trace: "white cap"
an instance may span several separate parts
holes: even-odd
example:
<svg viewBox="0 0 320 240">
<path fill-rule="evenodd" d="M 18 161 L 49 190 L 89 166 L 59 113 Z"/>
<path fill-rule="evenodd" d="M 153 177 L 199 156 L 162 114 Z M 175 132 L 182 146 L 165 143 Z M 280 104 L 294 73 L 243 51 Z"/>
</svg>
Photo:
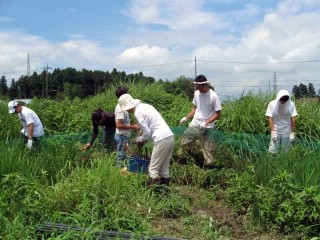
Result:
<svg viewBox="0 0 320 240">
<path fill-rule="evenodd" d="M 131 109 L 137 106 L 141 101 L 137 99 L 133 99 L 131 95 L 129 94 L 123 94 L 123 96 L 122 94 L 118 100 L 119 106 L 120 104 L 121 111 L 126 111 Z"/>
<path fill-rule="evenodd" d="M 15 107 L 18 106 L 18 102 L 14 101 L 10 101 L 8 104 L 9 113 L 15 113 Z"/>
</svg>

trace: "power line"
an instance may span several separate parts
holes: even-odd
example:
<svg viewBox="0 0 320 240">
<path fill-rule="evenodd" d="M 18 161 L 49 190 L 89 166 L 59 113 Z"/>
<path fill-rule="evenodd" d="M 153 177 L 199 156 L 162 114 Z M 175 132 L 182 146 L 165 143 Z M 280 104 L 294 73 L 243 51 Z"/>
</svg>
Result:
<svg viewBox="0 0 320 240">
<path fill-rule="evenodd" d="M 260 65 L 277 64 L 292 64 L 307 63 L 311 63 L 320 62 L 320 60 L 314 60 L 296 61 L 288 61 L 278 62 L 253 62 L 235 61 L 225 61 L 207 60 L 197 60 L 200 62 L 209 62 L 216 63 L 233 64 L 255 64 Z"/>
</svg>

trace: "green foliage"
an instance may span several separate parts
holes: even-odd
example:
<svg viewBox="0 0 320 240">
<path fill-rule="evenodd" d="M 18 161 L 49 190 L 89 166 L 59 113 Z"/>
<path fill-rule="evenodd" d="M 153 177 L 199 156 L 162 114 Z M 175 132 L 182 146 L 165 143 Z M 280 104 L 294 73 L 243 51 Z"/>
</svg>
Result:
<svg viewBox="0 0 320 240">
<path fill-rule="evenodd" d="M 247 170 L 241 173 L 234 172 L 230 177 L 227 183 L 228 185 L 225 192 L 227 198 L 229 202 L 233 207 L 237 213 L 241 215 L 246 214 L 254 203 L 255 199 L 256 185 L 256 181 L 254 172 L 253 167 L 249 166 Z"/>
<path fill-rule="evenodd" d="M 257 197 L 258 201 L 257 205 L 260 221 L 277 228 L 282 232 L 287 233 L 296 232 L 300 232 L 301 236 L 316 236 L 320 229 L 319 223 L 320 219 L 320 195 L 319 188 L 316 186 L 305 188 L 298 187 L 292 183 L 292 176 L 285 171 L 283 171 L 273 178 L 270 183 L 270 187 L 266 187 L 260 186 Z"/>
<path fill-rule="evenodd" d="M 233 101 L 229 100 L 224 102 L 223 105 L 222 115 L 217 122 L 217 129 L 222 131 L 231 132 L 238 132 L 250 134 L 263 134 L 269 131 L 268 124 L 266 119 L 265 114 L 269 101 L 271 100 L 269 96 L 259 95 L 254 95 L 251 91 L 247 95 L 243 96 L 239 99 Z"/>
<path fill-rule="evenodd" d="M 251 158 L 252 163 L 254 164 L 258 182 L 266 186 L 272 178 L 277 175 L 282 171 L 287 171 L 293 176 L 293 180 L 294 184 L 301 186 L 307 187 L 312 186 L 316 186 L 320 184 L 320 179 L 319 174 L 317 174 L 320 170 L 320 164 L 319 159 L 320 149 L 309 149 L 300 145 L 288 152 L 280 152 L 274 156 L 270 156 L 270 154 L 260 154 L 256 156 Z"/>
<path fill-rule="evenodd" d="M 14 172 L 19 172 L 24 177 L 42 177 L 45 182 L 47 180 L 52 181 L 56 181 L 56 175 L 62 171 L 66 173 L 70 170 L 70 162 L 75 158 L 77 150 L 72 143 L 64 144 L 51 142 L 49 145 L 45 141 L 41 142 L 38 150 L 34 149 L 28 150 L 24 145 L 23 140 L 12 140 L 8 142 L 2 142 L 0 145 L 0 175 L 1 177 L 7 174 L 10 174 Z"/>
<path fill-rule="evenodd" d="M 1 128 L 0 135 L 0 139 L 4 139 L 13 138 L 19 136 L 21 128 L 23 128 L 20 126 L 20 122 L 17 117 L 16 114 L 9 114 L 8 111 L 8 102 L 1 102 L 0 100 L 0 130 Z"/>
<path fill-rule="evenodd" d="M 298 113 L 296 126 L 297 132 L 298 137 L 311 141 L 319 141 L 320 137 L 320 111 L 319 102 L 305 101 L 296 101 L 296 106 Z"/>
</svg>

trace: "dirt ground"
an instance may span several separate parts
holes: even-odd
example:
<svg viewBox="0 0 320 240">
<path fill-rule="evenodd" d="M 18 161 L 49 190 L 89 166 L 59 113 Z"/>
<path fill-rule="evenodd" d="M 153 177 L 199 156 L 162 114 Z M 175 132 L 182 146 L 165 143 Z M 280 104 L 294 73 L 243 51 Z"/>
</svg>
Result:
<svg viewBox="0 0 320 240">
<path fill-rule="evenodd" d="M 153 230 L 157 232 L 157 236 L 161 236 L 176 239 L 187 239 L 212 240 L 216 239 L 223 240 L 276 240 L 284 239 L 279 236 L 274 235 L 270 232 L 260 231 L 251 224 L 249 216 L 238 216 L 229 205 L 222 199 L 216 198 L 216 199 L 208 197 L 208 192 L 202 190 L 190 189 L 186 187 L 176 187 L 176 189 L 183 196 L 189 198 L 192 203 L 190 206 L 190 211 L 189 215 L 173 219 L 171 218 L 158 218 L 152 222 Z M 198 200 L 201 198 L 206 198 L 206 200 Z M 210 224 L 207 223 L 209 218 Z"/>
</svg>

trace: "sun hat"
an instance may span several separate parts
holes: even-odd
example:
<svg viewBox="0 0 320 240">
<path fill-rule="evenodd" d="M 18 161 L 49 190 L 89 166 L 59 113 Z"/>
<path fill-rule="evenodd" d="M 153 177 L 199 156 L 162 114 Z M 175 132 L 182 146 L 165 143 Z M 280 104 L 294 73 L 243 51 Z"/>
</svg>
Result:
<svg viewBox="0 0 320 240">
<path fill-rule="evenodd" d="M 10 101 L 8 104 L 9 113 L 14 113 L 15 111 L 15 107 L 18 106 L 18 102 L 14 101 Z"/>
<path fill-rule="evenodd" d="M 199 75 L 199 77 L 198 75 L 193 83 L 197 85 L 206 84 L 210 84 L 207 80 L 207 78 L 203 75 Z"/>
<path fill-rule="evenodd" d="M 118 100 L 119 106 L 120 104 L 121 111 L 126 111 L 131 109 L 137 106 L 141 101 L 138 99 L 133 99 L 131 95 L 129 94 L 123 94 Z"/>
</svg>

